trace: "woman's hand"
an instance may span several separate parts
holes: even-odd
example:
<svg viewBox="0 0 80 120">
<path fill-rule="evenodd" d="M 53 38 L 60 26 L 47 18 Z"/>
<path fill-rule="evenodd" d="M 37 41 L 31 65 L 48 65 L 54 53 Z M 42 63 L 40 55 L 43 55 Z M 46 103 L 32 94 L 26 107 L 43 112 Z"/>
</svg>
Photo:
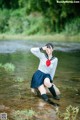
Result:
<svg viewBox="0 0 80 120">
<path fill-rule="evenodd" d="M 43 50 L 46 50 L 47 48 L 47 46 L 42 47 Z"/>
</svg>

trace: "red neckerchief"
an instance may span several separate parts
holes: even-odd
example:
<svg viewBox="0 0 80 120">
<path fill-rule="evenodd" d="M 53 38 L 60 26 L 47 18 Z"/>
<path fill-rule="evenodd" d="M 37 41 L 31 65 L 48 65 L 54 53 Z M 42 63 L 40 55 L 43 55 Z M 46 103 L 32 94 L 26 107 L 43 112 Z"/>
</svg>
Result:
<svg viewBox="0 0 80 120">
<path fill-rule="evenodd" d="M 46 65 L 47 67 L 51 65 L 51 60 L 47 59 L 49 60 L 46 60 Z"/>
<path fill-rule="evenodd" d="M 53 55 L 51 59 L 49 59 L 47 53 L 46 55 L 47 59 L 46 61 L 46 65 L 48 68 L 51 64 L 51 60 L 54 58 Z"/>
</svg>

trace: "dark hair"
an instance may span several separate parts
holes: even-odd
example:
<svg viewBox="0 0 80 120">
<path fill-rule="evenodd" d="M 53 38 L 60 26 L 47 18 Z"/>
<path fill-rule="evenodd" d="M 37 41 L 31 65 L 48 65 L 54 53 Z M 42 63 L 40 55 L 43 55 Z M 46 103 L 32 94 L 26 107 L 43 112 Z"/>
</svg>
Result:
<svg viewBox="0 0 80 120">
<path fill-rule="evenodd" d="M 44 46 L 47 46 L 47 48 L 51 48 L 51 46 L 53 50 L 54 47 L 52 43 L 48 43 Z"/>
</svg>

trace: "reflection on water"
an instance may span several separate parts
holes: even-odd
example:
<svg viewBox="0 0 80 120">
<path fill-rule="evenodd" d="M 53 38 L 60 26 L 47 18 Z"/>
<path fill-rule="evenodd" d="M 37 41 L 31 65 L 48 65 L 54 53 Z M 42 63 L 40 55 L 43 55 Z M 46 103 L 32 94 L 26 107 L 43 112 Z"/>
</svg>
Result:
<svg viewBox="0 0 80 120">
<path fill-rule="evenodd" d="M 8 112 L 10 115 L 11 110 L 26 109 L 31 109 L 31 108 L 40 114 L 40 118 L 38 119 L 45 120 L 56 120 L 55 114 L 54 107 L 44 102 L 39 98 L 31 93 L 30 88 L 30 83 L 32 75 L 36 70 L 38 65 L 39 60 L 30 53 L 29 49 L 33 46 L 38 46 L 38 44 L 41 45 L 41 44 L 41 43 L 32 44 L 32 42 L 30 42 L 24 45 L 28 46 L 28 52 L 26 48 L 22 51 L 18 50 L 13 52 L 9 52 L 10 50 L 7 45 L 7 48 L 8 52 L 0 52 L 0 63 L 4 64 L 8 62 L 9 64 L 9 62 L 14 64 L 16 68 L 14 73 L 10 75 L 9 75 L 5 73 L 0 73 L 0 111 L 3 112 L 4 110 Z M 74 106 L 79 106 L 80 108 L 80 52 L 79 50 L 71 52 L 57 51 L 57 50 L 54 52 L 54 56 L 57 56 L 59 60 L 59 61 L 55 77 L 54 79 L 54 83 L 59 87 L 62 94 L 62 97 L 60 101 L 58 102 L 54 100 L 52 100 L 60 104 L 60 108 L 62 112 L 64 110 L 66 106 L 70 105 L 70 104 Z M 16 81 L 15 82 L 16 77 L 21 77 L 25 80 L 24 81 L 20 83 Z M 57 46 L 59 47 L 58 43 L 55 43 L 57 49 Z M 13 44 L 14 47 L 11 48 L 15 48 L 15 45 Z M 22 49 L 26 47 L 22 46 Z M 42 45 L 44 45 L 44 43 L 43 41 Z M 4 51 L 2 48 L 0 49 L 3 51 Z M 10 44 L 9 42 L 8 40 L 8 44 Z M 20 47 L 19 45 L 18 48 Z M 1 47 L 1 43 L 0 45 Z M 61 49 L 61 46 L 60 47 Z"/>
</svg>

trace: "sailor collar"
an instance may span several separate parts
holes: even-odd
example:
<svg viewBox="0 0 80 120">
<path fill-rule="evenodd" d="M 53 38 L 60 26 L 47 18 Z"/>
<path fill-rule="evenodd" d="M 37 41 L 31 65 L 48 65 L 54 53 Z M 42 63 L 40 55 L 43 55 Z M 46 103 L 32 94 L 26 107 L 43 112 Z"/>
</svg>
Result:
<svg viewBox="0 0 80 120">
<path fill-rule="evenodd" d="M 47 54 L 45 54 L 45 57 L 49 60 L 51 61 L 52 60 L 56 57 L 53 56 L 51 58 L 50 60 Z"/>
<path fill-rule="evenodd" d="M 51 59 L 50 59 L 49 59 L 47 54 L 45 54 L 46 59 L 47 58 L 46 62 L 46 66 L 49 67 L 51 64 L 51 60 L 52 60 L 56 57 L 52 56 L 52 58 Z"/>
</svg>

